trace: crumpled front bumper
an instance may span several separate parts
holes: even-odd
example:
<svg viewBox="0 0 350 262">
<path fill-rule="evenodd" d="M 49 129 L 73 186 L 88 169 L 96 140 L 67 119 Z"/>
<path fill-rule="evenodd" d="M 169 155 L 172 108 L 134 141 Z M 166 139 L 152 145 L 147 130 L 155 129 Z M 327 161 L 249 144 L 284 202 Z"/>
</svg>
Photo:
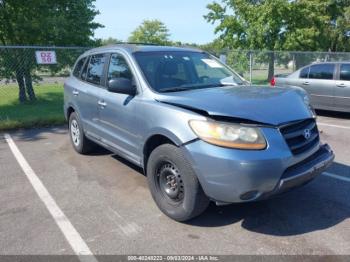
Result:
<svg viewBox="0 0 350 262">
<path fill-rule="evenodd" d="M 295 165 L 290 167 L 285 171 L 280 180 L 273 191 L 260 195 L 260 199 L 268 198 L 269 196 L 285 192 L 293 188 L 306 184 L 326 170 L 332 163 L 335 157 L 335 156 L 328 144 L 323 144 L 317 152 L 301 162 Z"/>
<path fill-rule="evenodd" d="M 183 147 L 184 152 L 191 164 L 207 196 L 218 204 L 224 204 L 253 201 L 267 198 L 273 195 L 278 194 L 307 183 L 320 174 L 331 165 L 334 159 L 334 154 L 330 147 L 326 144 L 317 146 L 304 155 L 298 156 L 293 155 L 284 141 L 274 135 L 275 130 L 266 129 L 265 133 L 270 132 L 270 146 L 265 150 L 258 151 L 240 150 L 234 150 L 211 145 L 203 141 L 199 140 L 188 144 Z"/>
</svg>

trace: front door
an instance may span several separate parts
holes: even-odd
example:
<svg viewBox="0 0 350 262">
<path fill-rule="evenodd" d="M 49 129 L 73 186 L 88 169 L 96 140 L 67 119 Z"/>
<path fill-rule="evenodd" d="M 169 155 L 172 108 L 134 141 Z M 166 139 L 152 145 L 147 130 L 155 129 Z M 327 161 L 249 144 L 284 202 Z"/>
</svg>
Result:
<svg viewBox="0 0 350 262">
<path fill-rule="evenodd" d="M 336 108 L 350 112 L 350 64 L 340 64 L 339 73 L 339 78 L 336 82 L 335 93 L 335 102 Z"/>
<path fill-rule="evenodd" d="M 100 99 L 99 120 L 103 133 L 103 142 L 120 152 L 123 156 L 136 163 L 139 164 L 141 159 L 138 155 L 138 149 L 140 141 L 140 138 L 137 133 L 138 127 L 137 123 L 136 110 L 135 112 L 138 96 L 131 96 L 126 94 L 114 93 L 110 92 L 106 89 L 102 89 Z M 132 71 L 126 59 L 120 54 L 111 54 L 109 65 L 107 72 L 107 86 L 109 80 L 119 78 L 125 78 L 129 79 L 135 83 Z"/>
</svg>

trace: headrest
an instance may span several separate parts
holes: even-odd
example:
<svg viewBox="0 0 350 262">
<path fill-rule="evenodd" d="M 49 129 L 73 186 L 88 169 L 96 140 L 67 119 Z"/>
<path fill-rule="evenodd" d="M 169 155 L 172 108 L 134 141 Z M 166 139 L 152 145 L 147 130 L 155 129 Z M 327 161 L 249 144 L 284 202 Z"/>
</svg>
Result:
<svg viewBox="0 0 350 262">
<path fill-rule="evenodd" d="M 178 72 L 178 63 L 175 61 L 166 61 L 163 65 L 163 75 L 176 75 Z"/>
</svg>

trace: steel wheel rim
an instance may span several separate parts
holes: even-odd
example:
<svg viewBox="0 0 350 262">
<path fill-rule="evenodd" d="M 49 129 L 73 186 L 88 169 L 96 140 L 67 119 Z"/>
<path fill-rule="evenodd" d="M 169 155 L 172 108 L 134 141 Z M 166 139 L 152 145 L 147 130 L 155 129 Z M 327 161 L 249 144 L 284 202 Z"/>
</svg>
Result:
<svg viewBox="0 0 350 262">
<path fill-rule="evenodd" d="M 70 128 L 71 132 L 71 136 L 73 143 L 75 146 L 79 146 L 80 142 L 80 131 L 79 126 L 76 120 L 74 118 L 71 122 Z"/>
<path fill-rule="evenodd" d="M 177 203 L 182 201 L 184 197 L 184 186 L 181 174 L 177 168 L 174 164 L 167 161 L 161 163 L 157 171 L 157 185 L 161 192 L 164 197 L 172 202 Z"/>
</svg>

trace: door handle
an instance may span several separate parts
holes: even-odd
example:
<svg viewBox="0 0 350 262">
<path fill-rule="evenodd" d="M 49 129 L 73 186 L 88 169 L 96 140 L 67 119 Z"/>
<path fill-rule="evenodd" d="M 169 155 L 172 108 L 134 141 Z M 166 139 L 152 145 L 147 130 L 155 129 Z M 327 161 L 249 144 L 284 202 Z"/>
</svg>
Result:
<svg viewBox="0 0 350 262">
<path fill-rule="evenodd" d="M 346 86 L 345 83 L 340 83 L 336 85 L 339 87 L 345 87 Z"/>
<path fill-rule="evenodd" d="M 306 81 L 306 82 L 301 83 L 304 85 L 309 85 L 310 83 Z"/>
<path fill-rule="evenodd" d="M 107 105 L 107 103 L 103 101 L 99 100 L 98 103 L 98 105 L 102 108 L 106 107 Z"/>
<path fill-rule="evenodd" d="M 72 93 L 74 96 L 78 96 L 79 95 L 79 91 L 75 90 L 73 90 Z"/>
</svg>

